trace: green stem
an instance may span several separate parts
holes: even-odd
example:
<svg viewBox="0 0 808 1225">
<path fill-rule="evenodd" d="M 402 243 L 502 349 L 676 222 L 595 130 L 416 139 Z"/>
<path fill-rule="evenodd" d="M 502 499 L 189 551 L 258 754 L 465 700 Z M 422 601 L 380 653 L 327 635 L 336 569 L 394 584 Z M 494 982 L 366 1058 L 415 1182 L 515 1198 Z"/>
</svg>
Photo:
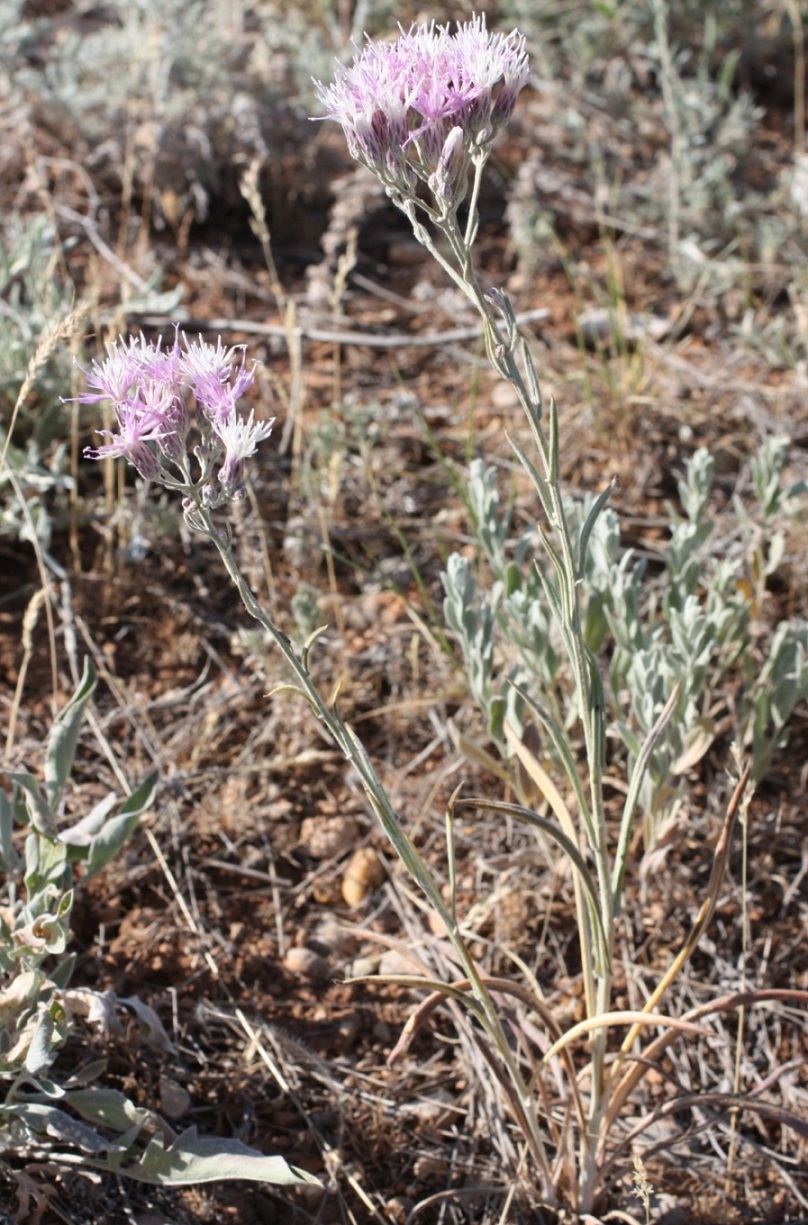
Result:
<svg viewBox="0 0 808 1225">
<path fill-rule="evenodd" d="M 601 1015 L 609 1010 L 612 990 L 612 970 L 615 939 L 615 912 L 603 796 L 604 744 L 604 724 L 598 696 L 599 685 L 593 693 L 592 670 L 595 666 L 583 636 L 579 590 L 581 575 L 573 544 L 561 492 L 558 469 L 558 424 L 555 406 L 551 406 L 549 439 L 541 426 L 541 404 L 531 392 L 515 358 L 516 338 L 509 305 L 505 323 L 510 325 L 510 341 L 506 345 L 488 300 L 483 296 L 472 268 L 469 236 L 473 237 L 478 181 L 476 177 L 460 271 L 452 269 L 452 280 L 463 282 L 467 296 L 475 303 L 486 325 L 489 356 L 496 371 L 514 387 L 528 419 L 543 462 L 545 495 L 540 499 L 549 512 L 550 524 L 555 531 L 559 552 L 553 551 L 559 585 L 560 627 L 573 671 L 579 717 L 583 729 L 591 801 L 589 819 L 583 814 L 588 842 L 596 863 L 603 945 L 594 968 L 583 966 L 588 1015 Z M 580 1189 L 583 1202 L 590 1203 L 597 1178 L 597 1150 L 607 1099 L 606 1056 L 606 1030 L 598 1028 L 591 1040 L 592 1083 L 587 1134 L 581 1137 Z M 590 958 L 593 945 L 587 914 L 580 918 L 582 958 Z M 455 218 L 446 218 L 444 233 L 457 226 Z M 455 228 L 449 244 L 456 249 L 458 235 Z"/>
<path fill-rule="evenodd" d="M 360 740 L 333 708 L 328 707 L 314 683 L 304 660 L 299 657 L 290 639 L 261 607 L 237 565 L 228 536 L 217 528 L 207 508 L 197 505 L 185 512 L 190 525 L 214 543 L 247 611 L 268 633 L 281 652 L 297 682 L 295 689 L 303 695 L 329 732 L 345 758 L 357 771 L 371 805 L 395 851 L 412 878 L 421 888 L 433 909 L 441 918 L 456 954 L 472 987 L 474 997 L 481 1007 L 486 1031 L 494 1044 L 519 1103 L 521 1116 L 527 1123 L 530 1148 L 544 1179 L 546 1194 L 552 1195 L 552 1174 L 532 1103 L 532 1095 L 512 1052 L 497 1008 L 470 955 L 454 918 L 444 900 L 438 884 L 403 830 L 399 818 Z"/>
</svg>

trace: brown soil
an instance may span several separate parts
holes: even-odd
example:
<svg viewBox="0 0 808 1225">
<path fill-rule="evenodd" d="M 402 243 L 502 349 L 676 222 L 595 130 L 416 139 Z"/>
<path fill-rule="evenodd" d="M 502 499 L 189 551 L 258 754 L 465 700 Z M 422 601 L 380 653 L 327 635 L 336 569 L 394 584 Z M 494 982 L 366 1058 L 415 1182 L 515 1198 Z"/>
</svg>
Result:
<svg viewBox="0 0 808 1225">
<path fill-rule="evenodd" d="M 112 761 L 133 786 L 156 764 L 161 775 L 158 803 L 116 861 L 79 893 L 74 914 L 77 984 L 137 997 L 157 1012 L 174 1046 L 169 1054 L 150 1046 L 125 1008 L 118 1034 L 77 1029 L 55 1068 L 64 1077 L 102 1057 L 105 1079 L 182 1127 L 242 1140 L 320 1175 L 324 1194 L 228 1184 L 170 1192 L 27 1161 L 23 1171 L 44 1193 L 41 1225 L 335 1222 L 555 1222 L 524 1185 L 507 1201 L 518 1168 L 519 1144 L 474 1076 L 473 1048 L 448 1009 L 439 1009 L 398 1064 L 386 1060 L 420 994 L 351 977 L 404 968 L 457 977 L 448 952 L 395 861 L 353 776 L 294 694 L 270 692 L 283 674 L 228 585 L 213 550 L 181 530 L 179 507 L 126 477 L 127 517 L 113 520 L 99 467 L 80 463 L 76 501 L 55 504 L 51 554 L 67 575 L 55 585 L 59 703 L 72 691 L 69 662 L 91 653 L 102 676 L 79 756 L 69 804 L 78 814 L 119 784 Z M 280 279 L 302 322 L 302 393 L 293 422 L 272 385 L 290 389 L 287 343 L 260 330 L 283 322 L 245 209 L 189 229 L 186 248 L 152 231 L 149 256 L 184 287 L 183 307 L 194 320 L 231 320 L 226 342 L 246 341 L 263 368 L 259 398 L 279 419 L 252 472 L 251 500 L 231 513 L 239 560 L 258 593 L 292 633 L 291 600 L 304 588 L 327 634 L 313 654 L 322 691 L 340 686 L 340 711 L 360 733 L 411 834 L 440 878 L 446 879 L 443 805 L 461 778 L 470 793 L 502 796 L 502 785 L 458 755 L 449 729 L 484 738 L 454 653 L 441 651 L 433 634 L 444 557 L 468 537 L 467 517 L 452 484 L 472 453 L 509 463 L 508 432 L 529 443 L 516 406 L 490 376 L 475 340 L 441 342 L 441 334 L 474 322 L 383 198 L 359 216 L 357 256 L 335 313 L 312 308 L 306 269 L 318 266 L 335 177 L 350 172 L 333 134 L 322 136 L 305 197 L 269 215 Z M 559 257 L 546 254 L 531 273 L 519 267 L 504 221 L 501 190 L 548 119 L 536 100 L 494 157 L 477 258 L 485 280 L 508 287 L 518 312 L 545 308 L 547 318 L 526 326 L 545 387 L 561 408 L 564 478 L 571 488 L 598 490 L 615 474 L 624 539 L 658 560 L 683 458 L 702 443 L 713 447 L 719 463 L 716 515 L 726 513 L 736 478 L 766 428 L 791 433 L 795 472 L 806 465 L 805 368 L 779 368 L 733 337 L 734 298 L 681 299 L 659 242 L 604 226 L 551 200 L 560 240 L 581 278 L 575 285 Z M 694 1107 L 658 1126 L 659 1151 L 646 1159 L 654 1222 L 729 1225 L 808 1220 L 805 1144 L 772 1118 L 742 1113 L 733 1163 L 729 1118 Z M 515 974 L 509 952 L 528 960 L 557 1012 L 572 1021 L 582 1016 L 572 897 L 525 830 L 486 815 L 458 828 L 458 894 L 488 973 Z M 798 710 L 790 741 L 749 810 L 749 940 L 745 969 L 750 986 L 808 988 L 805 798 L 808 723 Z M 701 903 L 727 790 L 728 739 L 720 741 L 693 774 L 692 811 L 651 877 L 632 869 L 625 917 L 627 963 L 615 1006 L 630 1006 L 669 960 Z M 774 1074 L 767 1096 L 799 1114 L 806 1104 L 808 1037 L 798 1010 L 781 1006 L 746 1013 L 744 1074 L 748 1092 Z M 713 924 L 680 989 L 680 1011 L 736 988 L 742 951 L 738 843 Z M 22 616 L 41 579 L 30 547 L 6 536 L 0 545 L 0 686 L 7 710 L 20 673 Z M 730 1090 L 719 1045 L 732 1050 L 738 1021 L 725 1016 L 712 1043 L 685 1045 L 649 1079 L 635 1118 L 684 1089 Z M 603 299 L 616 261 L 627 313 L 651 310 L 674 328 L 657 342 L 582 348 L 580 313 Z M 35 767 L 54 701 L 47 626 L 38 619 L 10 765 Z M 782 581 L 770 591 L 767 618 L 806 614 L 804 549 L 790 540 Z M 602 1221 L 643 1220 L 626 1150 L 606 1190 Z M 343 898 L 346 864 L 358 845 L 376 850 L 384 878 L 353 908 Z M 756 153 L 757 175 L 789 156 L 786 112 L 768 111 Z M 0 1219 L 19 1219 L 21 1164 L 8 1152 L 1 1158 Z M 79 287 L 110 276 L 83 234 L 67 258 Z M 752 295 L 788 320 L 787 269 L 773 269 Z M 433 342 L 373 348 L 360 338 L 394 333 Z M 536 512 L 519 481 L 516 512 L 525 524 Z M 274 195 L 300 180 L 291 155 Z M 306 338 L 313 327 L 347 334 L 341 343 Z M 18 182 L 16 207 L 36 207 Z M 496 1135 L 516 1162 L 508 1168 Z"/>
</svg>

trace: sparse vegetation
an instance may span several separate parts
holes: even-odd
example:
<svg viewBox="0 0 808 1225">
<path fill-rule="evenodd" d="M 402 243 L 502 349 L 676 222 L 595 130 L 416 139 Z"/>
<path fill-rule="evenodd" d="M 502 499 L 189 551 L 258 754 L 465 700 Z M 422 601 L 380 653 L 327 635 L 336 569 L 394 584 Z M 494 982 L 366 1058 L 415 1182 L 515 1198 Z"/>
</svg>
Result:
<svg viewBox="0 0 808 1225">
<path fill-rule="evenodd" d="M 478 224 L 453 237 L 436 212 L 439 267 L 317 114 L 313 76 L 327 83 L 356 40 L 425 17 L 407 6 L 255 3 L 79 6 L 30 2 L 0 13 L 3 227 L 0 236 L 0 599 L 6 790 L 0 796 L 0 1075 L 0 1219 L 113 1223 L 151 1213 L 180 1225 L 198 1221 L 564 1222 L 581 1212 L 721 1224 L 808 1217 L 805 852 L 806 559 L 800 532 L 806 489 L 805 52 L 799 5 L 786 1 L 482 4 L 490 29 L 522 29 L 535 71 L 480 183 Z M 147 354 L 178 319 L 191 342 L 248 346 L 260 366 L 239 384 L 256 423 L 277 416 L 272 438 L 250 459 L 245 499 L 182 521 L 180 504 L 109 455 L 95 467 L 82 454 L 116 424 L 104 404 L 79 404 L 85 373 L 121 332 Z M 314 1174 L 326 1187 L 172 1186 L 171 1141 L 204 1184 L 214 1161 L 276 1154 L 275 1175 Z M 572 595 L 536 535 L 536 522 L 587 539 Z M 506 289 L 531 354 L 518 377 L 507 301 L 482 299 L 455 258 L 473 241 L 479 286 Z M 259 624 L 248 624 L 197 521 L 202 516 Z M 279 643 L 321 716 L 318 731 L 282 666 Z M 445 205 L 459 181 L 450 162 L 428 186 Z M 601 701 L 580 668 L 591 656 L 606 679 Z M 577 625 L 552 618 L 553 601 L 582 611 Z M 671 1027 L 637 1027 L 660 1003 Z M 553 421 L 543 463 L 532 448 Z M 301 657 L 293 645 L 325 626 Z"/>
</svg>

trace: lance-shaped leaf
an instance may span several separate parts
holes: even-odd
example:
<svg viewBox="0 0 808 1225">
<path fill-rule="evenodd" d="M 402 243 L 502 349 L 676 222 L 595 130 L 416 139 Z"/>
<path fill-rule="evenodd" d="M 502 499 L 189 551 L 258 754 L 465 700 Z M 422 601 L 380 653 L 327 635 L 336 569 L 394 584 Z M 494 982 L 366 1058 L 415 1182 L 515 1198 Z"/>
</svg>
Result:
<svg viewBox="0 0 808 1225">
<path fill-rule="evenodd" d="M 266 1156 L 236 1140 L 199 1136 L 193 1126 L 183 1133 L 166 1148 L 162 1136 L 154 1135 L 139 1161 L 133 1165 L 128 1163 L 117 1168 L 119 1173 L 136 1180 L 164 1186 L 192 1185 L 223 1180 L 238 1179 L 277 1184 L 303 1184 L 320 1185 L 318 1178 L 290 1165 L 282 1156 Z"/>
<path fill-rule="evenodd" d="M 55 833 L 55 819 L 52 808 L 40 791 L 38 782 L 35 776 L 26 772 L 5 772 L 15 786 L 15 792 L 12 798 L 18 819 L 24 820 L 19 802 L 21 793 L 28 821 L 32 828 L 48 837 L 53 837 Z"/>
<path fill-rule="evenodd" d="M 83 848 L 89 847 L 93 838 L 102 828 L 110 813 L 119 801 L 116 792 L 110 792 L 101 800 L 96 803 L 88 813 L 72 826 L 59 832 L 59 840 L 71 848 L 70 857 L 74 859 L 83 855 Z"/>
<path fill-rule="evenodd" d="M 321 1185 L 316 1177 L 291 1165 L 281 1156 L 266 1156 L 234 1139 L 199 1136 L 195 1127 L 190 1127 L 167 1146 L 161 1134 L 154 1135 L 143 1151 L 133 1150 L 133 1143 L 145 1122 L 160 1122 L 151 1112 L 138 1110 L 120 1094 L 107 1092 L 99 1095 L 98 1110 L 92 1103 L 93 1090 L 65 1095 L 84 1117 L 114 1127 L 129 1125 L 125 1134 L 116 1141 L 104 1138 L 94 1128 L 53 1106 L 40 1102 L 26 1102 L 0 1108 L 0 1117 L 17 1117 L 33 1135 L 69 1146 L 78 1152 L 49 1150 L 49 1158 L 57 1163 L 89 1167 L 158 1186 L 179 1186 L 238 1179 L 282 1185 L 299 1184 Z"/>
<path fill-rule="evenodd" d="M 121 1145 L 127 1140 L 129 1144 L 133 1143 L 143 1126 L 155 1117 L 148 1109 L 135 1106 L 124 1094 L 117 1090 L 93 1087 L 68 1091 L 63 1099 L 88 1122 L 106 1126 L 121 1134 Z"/>
<path fill-rule="evenodd" d="M 45 760 L 45 777 L 48 800 L 52 811 L 56 810 L 65 784 L 72 768 L 79 731 L 85 708 L 95 687 L 97 678 L 93 663 L 86 658 L 83 676 L 73 696 L 54 722 L 48 741 Z"/>
<path fill-rule="evenodd" d="M 73 1146 L 81 1151 L 80 1157 L 75 1154 L 51 1154 L 55 1160 L 76 1164 L 96 1164 L 90 1155 L 100 1155 L 118 1149 L 119 1160 L 123 1159 L 125 1150 L 100 1136 L 93 1128 L 55 1107 L 41 1102 L 19 1102 L 12 1105 L 0 1107 L 0 1118 L 13 1117 L 22 1121 L 32 1136 Z"/>
<path fill-rule="evenodd" d="M 96 835 L 91 838 L 87 854 L 85 879 L 89 879 L 112 859 L 135 828 L 141 815 L 152 805 L 156 789 L 157 771 L 151 773 L 131 795 L 125 800 L 116 816 L 109 818 Z"/>
</svg>

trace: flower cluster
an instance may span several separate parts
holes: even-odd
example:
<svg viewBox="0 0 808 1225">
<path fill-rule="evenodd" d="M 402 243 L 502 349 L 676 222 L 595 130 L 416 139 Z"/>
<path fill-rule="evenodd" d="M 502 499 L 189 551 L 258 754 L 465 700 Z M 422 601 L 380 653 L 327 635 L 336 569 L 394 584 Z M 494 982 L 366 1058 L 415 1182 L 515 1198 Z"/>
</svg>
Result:
<svg viewBox="0 0 808 1225">
<path fill-rule="evenodd" d="M 192 484 L 187 441 L 192 422 L 188 402 L 195 406 L 196 425 L 202 441 L 194 450 L 202 469 L 203 493 L 207 502 L 227 501 L 241 495 L 245 459 L 255 453 L 257 443 L 269 436 L 274 421 L 256 422 L 252 410 L 248 419 L 238 417 L 237 402 L 254 381 L 254 369 L 247 369 L 243 345 L 225 349 L 220 339 L 215 346 L 201 340 L 189 342 L 176 328 L 173 344 L 164 348 L 161 336 L 156 343 L 147 342 L 142 335 L 107 344 L 107 358 L 93 361 L 89 370 L 83 370 L 87 388 L 77 399 L 82 403 L 111 402 L 117 419 L 118 431 L 100 430 L 110 441 L 98 447 L 84 449 L 87 458 L 124 457 L 146 478 L 174 484 L 165 461 L 174 465 L 185 484 Z M 218 491 L 208 483 L 218 464 Z M 234 357 L 239 353 L 241 362 L 234 368 Z"/>
<path fill-rule="evenodd" d="M 412 27 L 393 43 L 373 43 L 370 38 L 348 67 L 338 65 L 335 82 L 327 87 L 317 82 L 318 95 L 328 117 L 342 125 L 352 156 L 370 168 L 390 191 L 412 197 L 418 180 L 428 183 L 433 192 L 440 186 L 445 193 L 462 188 L 469 157 L 485 159 L 496 132 L 507 122 L 530 71 L 524 38 L 515 31 L 508 35 L 488 33 L 483 16 L 477 16 L 450 34 L 448 27 L 431 24 Z"/>
</svg>

